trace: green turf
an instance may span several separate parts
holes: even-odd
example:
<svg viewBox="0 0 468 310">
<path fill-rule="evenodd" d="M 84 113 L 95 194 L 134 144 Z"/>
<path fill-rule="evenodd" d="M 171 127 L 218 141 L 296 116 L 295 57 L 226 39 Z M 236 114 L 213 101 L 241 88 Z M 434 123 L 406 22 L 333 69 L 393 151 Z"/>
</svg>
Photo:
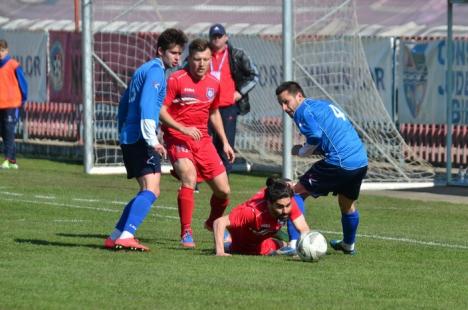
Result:
<svg viewBox="0 0 468 310">
<path fill-rule="evenodd" d="M 102 241 L 112 229 L 125 203 L 133 196 L 137 189 L 136 182 L 121 176 L 89 176 L 84 174 L 82 166 L 41 160 L 21 159 L 19 171 L 0 171 L 0 309 L 221 309 L 225 308 L 246 309 L 468 309 L 468 205 L 422 202 L 363 195 L 359 202 L 361 221 L 357 256 L 352 257 L 332 252 L 317 263 L 305 263 L 282 257 L 214 257 L 211 235 L 201 227 L 208 213 L 209 188 L 202 184 L 200 194 L 196 194 L 196 208 L 194 216 L 194 236 L 198 247 L 194 250 L 179 249 L 176 195 L 178 185 L 169 175 L 162 178 L 161 197 L 138 233 L 138 237 L 152 249 L 149 253 L 112 252 L 102 248 Z M 315 200 L 307 200 L 307 219 L 312 227 L 324 231 L 327 238 L 337 238 L 341 229 L 339 210 L 333 197 L 325 197 Z M 263 185 L 265 178 L 235 174 L 231 176 L 232 205 L 242 202 Z M 382 240 L 388 237 L 396 240 Z"/>
</svg>

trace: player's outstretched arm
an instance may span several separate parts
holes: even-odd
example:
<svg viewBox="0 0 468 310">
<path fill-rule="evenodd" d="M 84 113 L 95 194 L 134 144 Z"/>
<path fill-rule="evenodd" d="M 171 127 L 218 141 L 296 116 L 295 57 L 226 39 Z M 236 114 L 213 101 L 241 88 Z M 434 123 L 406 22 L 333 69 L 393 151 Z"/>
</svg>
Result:
<svg viewBox="0 0 468 310">
<path fill-rule="evenodd" d="M 231 256 L 231 254 L 227 253 L 225 253 L 224 248 L 224 232 L 226 228 L 231 225 L 230 224 L 229 215 L 225 215 L 225 216 L 219 218 L 214 221 L 213 226 L 214 241 L 215 245 L 216 256 Z"/>
<path fill-rule="evenodd" d="M 310 229 L 305 219 L 304 215 L 301 215 L 293 221 L 293 223 L 297 230 L 302 234 L 306 233 L 310 231 Z"/>
</svg>

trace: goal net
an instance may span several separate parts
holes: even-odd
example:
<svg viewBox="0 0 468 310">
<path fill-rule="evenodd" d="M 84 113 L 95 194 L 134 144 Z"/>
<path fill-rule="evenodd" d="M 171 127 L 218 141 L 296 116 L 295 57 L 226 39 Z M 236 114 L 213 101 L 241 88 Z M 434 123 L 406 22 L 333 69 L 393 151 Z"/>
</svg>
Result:
<svg viewBox="0 0 468 310">
<path fill-rule="evenodd" d="M 429 164 L 418 158 L 406 144 L 386 110 L 372 79 L 364 53 L 362 43 L 358 35 L 359 29 L 356 16 L 354 1 L 333 0 L 323 1 L 314 0 L 297 2 L 296 12 L 302 12 L 296 14 L 294 64 L 296 80 L 303 86 L 308 97 L 328 99 L 343 110 L 351 121 L 366 145 L 369 160 L 368 181 L 412 182 L 432 180 L 434 173 L 432 168 Z M 309 166 L 299 163 L 295 166 L 298 172 L 304 171 Z"/>
<path fill-rule="evenodd" d="M 208 28 L 214 23 L 224 23 L 233 46 L 244 49 L 256 65 L 260 74 L 257 87 L 250 93 L 251 112 L 238 118 L 235 150 L 255 169 L 280 171 L 282 162 L 282 112 L 276 100 L 275 89 L 282 81 L 282 42 L 281 37 L 282 1 L 246 0 L 234 3 L 224 0 L 203 3 L 179 0 L 151 1 L 98 0 L 93 2 L 94 12 L 94 83 L 95 98 L 94 129 L 95 141 L 94 145 L 95 171 L 113 171 L 111 167 L 122 167 L 122 161 L 118 140 L 116 116 L 119 99 L 135 68 L 155 56 L 155 46 L 158 34 L 168 27 L 176 27 L 184 30 L 192 38 L 199 36 L 207 36 Z M 366 144 L 369 160 L 368 180 L 402 182 L 429 180 L 433 177 L 433 170 L 428 164 L 418 159 L 405 143 L 389 116 L 373 83 L 358 33 L 358 25 L 353 1 L 334 0 L 320 1 L 298 1 L 294 2 L 295 43 L 293 64 L 295 78 L 303 87 L 308 97 L 329 99 L 344 110 Z M 294 159 L 295 176 L 305 171 L 316 158 Z M 303 139 L 294 128 L 293 143 L 302 143 Z"/>
</svg>

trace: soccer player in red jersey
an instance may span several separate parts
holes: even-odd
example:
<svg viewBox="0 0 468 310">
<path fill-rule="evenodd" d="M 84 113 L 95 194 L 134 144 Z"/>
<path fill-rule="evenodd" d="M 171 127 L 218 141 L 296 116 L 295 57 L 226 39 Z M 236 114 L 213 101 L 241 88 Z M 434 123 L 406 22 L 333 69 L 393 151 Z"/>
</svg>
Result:
<svg viewBox="0 0 468 310">
<path fill-rule="evenodd" d="M 288 219 L 291 219 L 294 225 L 301 234 L 309 231 L 309 227 L 301 210 L 303 207 L 303 200 L 299 195 L 295 195 L 292 188 L 292 184 L 285 180 L 270 177 L 267 181 L 267 187 L 261 190 L 248 200 L 232 210 L 230 214 L 226 215 L 215 220 L 213 227 L 216 253 L 217 256 L 230 256 L 230 254 L 225 252 L 253 255 L 271 255 L 281 248 L 287 244 L 280 240 L 275 238 L 275 236 Z M 229 231 L 232 240 L 228 249 L 225 249 L 224 236 L 225 228 Z"/>
<path fill-rule="evenodd" d="M 163 124 L 162 129 L 169 156 L 175 172 L 182 183 L 178 194 L 178 206 L 181 225 L 181 244 L 185 247 L 195 247 L 191 225 L 194 206 L 194 190 L 197 182 L 207 181 L 213 192 L 210 200 L 211 210 L 209 217 L 205 222 L 205 228 L 212 230 L 214 220 L 222 216 L 229 203 L 230 188 L 227 175 L 222 161 L 216 151 L 211 137 L 208 133 L 208 121 L 223 141 L 224 151 L 228 159 L 233 162 L 235 157 L 234 152 L 226 137 L 218 108 L 219 98 L 219 81 L 208 73 L 211 57 L 211 53 L 208 41 L 201 39 L 195 39 L 189 46 L 188 67 L 175 72 L 168 78 L 167 94 L 159 116 Z"/>
</svg>

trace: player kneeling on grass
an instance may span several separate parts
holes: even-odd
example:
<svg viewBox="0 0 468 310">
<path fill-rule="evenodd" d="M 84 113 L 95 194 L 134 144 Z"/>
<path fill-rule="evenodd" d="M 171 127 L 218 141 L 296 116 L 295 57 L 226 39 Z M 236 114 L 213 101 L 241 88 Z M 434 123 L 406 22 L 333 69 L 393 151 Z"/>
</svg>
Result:
<svg viewBox="0 0 468 310">
<path fill-rule="evenodd" d="M 276 235 L 289 218 L 300 233 L 305 233 L 309 231 L 309 227 L 301 210 L 304 208 L 302 198 L 298 195 L 294 194 L 291 183 L 286 180 L 269 177 L 266 183 L 267 187 L 261 190 L 248 200 L 236 207 L 229 214 L 215 220 L 213 226 L 216 256 L 229 256 L 229 253 L 235 253 L 253 255 L 268 255 L 281 254 L 280 249 L 286 245 L 285 242 L 275 238 Z M 230 235 L 230 240 L 225 240 L 225 230 L 227 229 Z"/>
</svg>

